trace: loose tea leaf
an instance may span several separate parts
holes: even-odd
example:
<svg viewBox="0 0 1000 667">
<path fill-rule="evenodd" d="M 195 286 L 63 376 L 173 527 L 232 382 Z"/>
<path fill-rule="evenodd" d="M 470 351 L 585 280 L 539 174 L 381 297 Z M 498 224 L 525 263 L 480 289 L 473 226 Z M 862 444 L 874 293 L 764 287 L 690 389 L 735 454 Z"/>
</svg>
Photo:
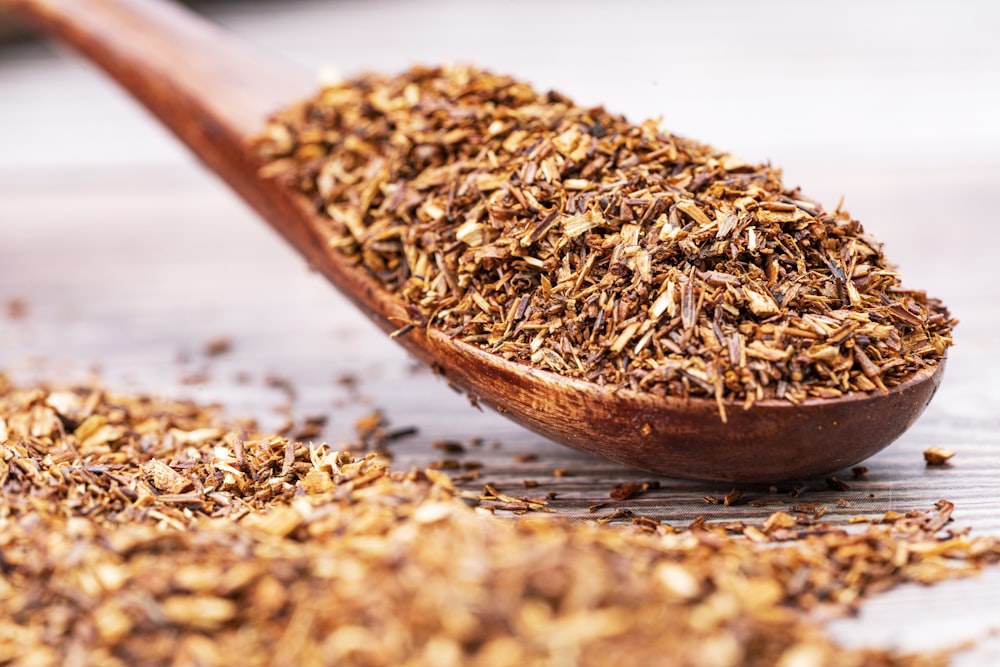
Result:
<svg viewBox="0 0 1000 667">
<path fill-rule="evenodd" d="M 228 353 L 232 350 L 233 344 L 231 339 L 224 337 L 219 337 L 207 341 L 204 345 L 203 352 L 205 356 L 212 357 L 216 357 L 224 355 Z"/>
<path fill-rule="evenodd" d="M 636 664 L 717 665 L 721 667 L 819 664 L 835 666 L 944 665 L 948 652 L 908 655 L 838 647 L 824 635 L 814 610 L 848 613 L 867 595 L 906 581 L 927 584 L 973 574 L 1000 558 L 1000 540 L 947 529 L 954 506 L 944 500 L 928 511 L 888 512 L 851 532 L 778 511 L 757 527 L 737 520 L 716 524 L 701 520 L 676 528 L 622 509 L 588 523 L 544 515 L 502 521 L 476 505 L 522 511 L 545 509 L 544 500 L 509 496 L 488 484 L 480 495 L 463 492 L 440 470 L 392 472 L 377 455 L 356 456 L 256 432 L 250 423 L 226 425 L 198 404 L 112 394 L 94 386 L 55 391 L 42 387 L 16 388 L 0 373 L 0 661 L 22 665 L 450 665 L 497 666 L 550 665 L 571 655 L 578 665 Z"/>
<path fill-rule="evenodd" d="M 953 320 L 941 302 L 903 286 L 874 239 L 839 206 L 831 211 L 782 183 L 779 171 L 670 134 L 652 120 L 636 125 L 601 108 L 580 108 L 558 92 L 538 93 L 525 83 L 469 67 L 417 68 L 395 77 L 365 75 L 324 89 L 316 97 L 277 114 L 255 144 L 267 174 L 308 196 L 328 221 L 331 252 L 344 253 L 412 307 L 413 325 L 432 326 L 500 356 L 572 377 L 659 395 L 713 397 L 725 420 L 725 401 L 789 400 L 888 390 L 922 368 L 939 364 L 951 342 Z"/>
<path fill-rule="evenodd" d="M 6 301 L 5 307 L 6 315 L 11 319 L 19 319 L 25 317 L 28 310 L 27 303 L 23 300 L 19 298 L 11 298 Z"/>
<path fill-rule="evenodd" d="M 954 457 L 955 452 L 946 448 L 938 446 L 931 446 L 922 453 L 927 464 L 927 465 L 938 466 L 946 464 L 950 459 Z"/>
</svg>

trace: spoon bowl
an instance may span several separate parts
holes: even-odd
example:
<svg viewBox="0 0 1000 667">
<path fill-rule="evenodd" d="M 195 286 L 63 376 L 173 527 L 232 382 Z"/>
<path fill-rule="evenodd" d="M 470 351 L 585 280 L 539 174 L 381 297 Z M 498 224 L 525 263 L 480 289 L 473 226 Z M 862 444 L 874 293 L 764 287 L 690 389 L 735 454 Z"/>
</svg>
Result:
<svg viewBox="0 0 1000 667">
<path fill-rule="evenodd" d="M 913 424 L 931 400 L 943 376 L 944 362 L 917 372 L 884 395 L 855 393 L 834 399 L 808 399 L 796 405 L 781 399 L 760 400 L 745 410 L 742 403 L 726 402 L 727 421 L 723 422 L 715 399 L 661 397 L 628 390 L 600 386 L 507 361 L 469 344 L 451 340 L 436 330 L 411 332 L 400 342 L 417 357 L 436 366 L 452 384 L 469 392 L 478 401 L 551 440 L 612 461 L 675 477 L 718 481 L 767 483 L 818 476 L 852 466 L 888 446 Z"/>
<path fill-rule="evenodd" d="M 11 6 L 60 41 L 69 44 L 107 72 L 176 135 L 364 313 L 414 355 L 478 401 L 550 439 L 613 461 L 677 477 L 745 482 L 772 482 L 824 474 L 850 466 L 886 447 L 910 426 L 930 401 L 941 380 L 945 363 L 921 370 L 887 393 L 849 394 L 839 398 L 806 400 L 797 404 L 782 400 L 760 400 L 747 410 L 737 403 L 726 404 L 728 420 L 723 423 L 714 399 L 659 397 L 572 379 L 503 359 L 432 329 L 403 327 L 411 319 L 402 300 L 385 290 L 350 259 L 331 249 L 329 226 L 305 197 L 259 174 L 260 164 L 250 148 L 250 141 L 273 112 L 313 92 L 315 84 L 300 71 L 258 53 L 220 29 L 177 6 L 156 0 L 0 0 L 0 6 Z"/>
</svg>

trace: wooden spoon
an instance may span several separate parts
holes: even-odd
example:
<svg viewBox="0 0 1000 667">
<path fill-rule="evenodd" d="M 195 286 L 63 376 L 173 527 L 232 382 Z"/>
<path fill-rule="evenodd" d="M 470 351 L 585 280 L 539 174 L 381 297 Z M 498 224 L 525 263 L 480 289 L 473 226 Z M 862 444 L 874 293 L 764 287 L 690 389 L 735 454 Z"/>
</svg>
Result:
<svg viewBox="0 0 1000 667">
<path fill-rule="evenodd" d="M 944 364 L 918 372 L 887 394 L 853 394 L 833 399 L 811 399 L 797 405 L 781 400 L 758 401 L 750 410 L 729 403 L 727 424 L 721 421 L 715 400 L 699 398 L 664 398 L 604 387 L 511 362 L 437 332 L 416 327 L 395 340 L 485 405 L 551 439 L 610 460 L 678 477 L 749 482 L 769 482 L 819 475 L 853 465 L 887 446 L 909 427 L 928 404 L 940 382 Z M 174 5 L 157 0 L 0 0 L 101 67 L 145 106 L 384 331 L 393 332 L 409 321 L 404 304 L 338 253 L 327 250 L 328 229 L 306 198 L 257 175 L 259 164 L 248 148 L 248 139 L 261 129 L 268 114 L 315 91 L 311 77 L 255 52 L 219 28 Z"/>
</svg>

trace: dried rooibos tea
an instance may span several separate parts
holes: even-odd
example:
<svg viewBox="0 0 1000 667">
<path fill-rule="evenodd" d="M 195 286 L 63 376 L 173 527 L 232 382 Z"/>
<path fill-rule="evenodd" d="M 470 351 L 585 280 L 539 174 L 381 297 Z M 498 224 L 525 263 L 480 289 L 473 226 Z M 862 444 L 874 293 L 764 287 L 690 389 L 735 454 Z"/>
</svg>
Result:
<svg viewBox="0 0 1000 667">
<path fill-rule="evenodd" d="M 887 390 L 920 369 L 938 364 L 950 344 L 953 321 L 941 302 L 904 287 L 875 240 L 839 206 L 831 211 L 782 183 L 779 171 L 670 134 L 651 120 L 637 126 L 601 108 L 580 108 L 558 93 L 540 94 L 523 82 L 468 67 L 411 70 L 395 77 L 368 75 L 325 88 L 314 98 L 276 115 L 256 145 L 269 173 L 314 199 L 328 218 L 334 252 L 347 253 L 383 285 L 410 304 L 415 319 L 503 357 L 576 378 L 661 395 L 714 397 L 751 403 L 764 398 L 802 399 Z"/>
</svg>

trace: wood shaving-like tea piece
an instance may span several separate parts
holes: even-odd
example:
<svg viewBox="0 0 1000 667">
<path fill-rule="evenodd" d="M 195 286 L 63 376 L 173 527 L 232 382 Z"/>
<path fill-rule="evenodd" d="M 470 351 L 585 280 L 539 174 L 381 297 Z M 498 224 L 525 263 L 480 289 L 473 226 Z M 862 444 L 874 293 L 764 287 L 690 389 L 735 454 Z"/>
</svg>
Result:
<svg viewBox="0 0 1000 667">
<path fill-rule="evenodd" d="M 221 356 L 231 351 L 233 346 L 232 339 L 221 337 L 209 340 L 205 343 L 203 351 L 205 356 L 214 357 Z"/>
<path fill-rule="evenodd" d="M 6 315 L 11 319 L 20 319 L 25 317 L 28 311 L 27 303 L 23 300 L 19 298 L 10 298 L 5 305 Z"/>
<path fill-rule="evenodd" d="M 949 461 L 955 454 L 955 452 L 946 448 L 938 446 L 932 446 L 923 451 L 923 455 L 927 465 L 936 466 L 943 465 Z"/>
</svg>

